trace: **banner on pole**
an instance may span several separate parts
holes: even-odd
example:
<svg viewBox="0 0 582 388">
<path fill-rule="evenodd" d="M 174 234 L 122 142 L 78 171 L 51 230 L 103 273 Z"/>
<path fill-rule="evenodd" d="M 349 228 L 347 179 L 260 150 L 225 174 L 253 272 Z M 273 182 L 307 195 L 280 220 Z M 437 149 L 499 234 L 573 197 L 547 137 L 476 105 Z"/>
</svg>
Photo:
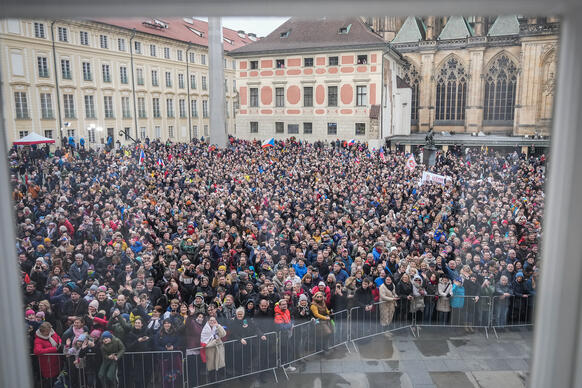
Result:
<svg viewBox="0 0 582 388">
<path fill-rule="evenodd" d="M 423 171 L 422 178 L 420 183 L 421 185 L 425 183 L 437 183 L 443 185 L 445 185 L 447 181 L 451 181 L 453 179 L 449 176 L 446 176 L 440 175 L 425 171 Z"/>
</svg>

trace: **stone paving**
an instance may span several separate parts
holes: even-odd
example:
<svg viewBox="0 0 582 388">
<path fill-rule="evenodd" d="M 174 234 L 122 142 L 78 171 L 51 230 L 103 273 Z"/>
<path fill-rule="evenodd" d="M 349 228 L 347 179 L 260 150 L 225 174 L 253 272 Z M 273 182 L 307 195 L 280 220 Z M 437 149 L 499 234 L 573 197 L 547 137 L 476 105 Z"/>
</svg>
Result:
<svg viewBox="0 0 582 388">
<path fill-rule="evenodd" d="M 256 376 L 223 383 L 223 387 L 262 387 L 275 386 L 289 388 L 352 387 L 437 388 L 524 388 L 532 350 L 533 330 L 525 328 L 508 329 L 498 332 L 499 339 L 490 331 L 488 339 L 483 329 L 475 330 L 474 334 L 466 334 L 463 329 L 441 328 L 422 328 L 418 338 L 413 337 L 410 330 L 402 330 L 393 334 L 391 338 L 381 334 L 349 345 L 350 353 L 344 345 L 334 349 L 324 356 L 316 355 L 297 365 L 297 371 L 288 373 L 289 381 L 280 369 L 276 372 L 280 383 L 276 384 L 271 373 L 264 383 L 259 382 Z"/>
</svg>

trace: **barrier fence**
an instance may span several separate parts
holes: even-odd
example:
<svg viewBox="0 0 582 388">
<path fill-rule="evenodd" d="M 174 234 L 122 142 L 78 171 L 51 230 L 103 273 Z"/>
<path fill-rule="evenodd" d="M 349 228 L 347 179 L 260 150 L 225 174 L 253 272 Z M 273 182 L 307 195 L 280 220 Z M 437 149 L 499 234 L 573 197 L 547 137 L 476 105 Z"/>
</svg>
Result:
<svg viewBox="0 0 582 388">
<path fill-rule="evenodd" d="M 150 387 L 176 388 L 181 387 L 201 387 L 248 376 L 260 374 L 262 378 L 270 376 L 277 382 L 276 369 L 286 367 L 335 347 L 345 346 L 348 351 L 350 341 L 357 350 L 355 342 L 381 334 L 409 328 L 414 336 L 420 336 L 420 327 L 467 328 L 483 328 L 488 338 L 488 329 L 492 329 L 498 338 L 498 329 L 531 326 L 534 313 L 534 298 L 530 296 L 445 296 L 425 295 L 391 301 L 377 302 L 367 306 L 359 306 L 331 314 L 329 320 L 319 320 L 313 319 L 293 325 L 292 329 L 226 341 L 216 346 L 172 351 L 126 352 L 116 364 L 117 371 L 113 372 L 117 386 L 125 388 Z M 97 388 L 102 364 L 101 356 L 94 350 L 81 357 L 57 353 L 31 355 L 32 368 L 36 388 L 64 387 L 81 388 Z"/>
</svg>

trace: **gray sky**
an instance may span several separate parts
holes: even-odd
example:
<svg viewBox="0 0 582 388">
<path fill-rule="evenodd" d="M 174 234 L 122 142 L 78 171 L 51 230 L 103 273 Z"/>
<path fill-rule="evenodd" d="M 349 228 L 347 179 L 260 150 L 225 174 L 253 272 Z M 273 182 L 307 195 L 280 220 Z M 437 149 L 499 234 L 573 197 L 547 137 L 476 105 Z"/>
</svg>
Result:
<svg viewBox="0 0 582 388">
<path fill-rule="evenodd" d="M 251 32 L 256 34 L 257 36 L 262 37 L 266 36 L 286 21 L 289 17 L 223 17 L 222 22 L 223 26 L 235 30 L 243 30 L 247 33 Z M 199 19 L 207 20 L 207 18 L 201 17 L 195 17 Z"/>
</svg>

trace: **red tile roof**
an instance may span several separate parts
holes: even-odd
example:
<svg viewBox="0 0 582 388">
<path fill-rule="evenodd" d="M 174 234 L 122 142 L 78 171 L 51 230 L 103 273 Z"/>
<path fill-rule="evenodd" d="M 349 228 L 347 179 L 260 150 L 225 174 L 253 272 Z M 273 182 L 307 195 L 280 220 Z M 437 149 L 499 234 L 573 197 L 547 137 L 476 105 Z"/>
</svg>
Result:
<svg viewBox="0 0 582 388">
<path fill-rule="evenodd" d="M 208 22 L 192 18 L 137 18 L 127 19 L 107 18 L 91 19 L 96 22 L 111 25 L 130 30 L 134 29 L 139 32 L 181 41 L 198 45 L 208 47 Z M 236 31 L 223 27 L 224 50 L 228 52 L 254 42 L 245 32 L 240 34 Z"/>
</svg>

